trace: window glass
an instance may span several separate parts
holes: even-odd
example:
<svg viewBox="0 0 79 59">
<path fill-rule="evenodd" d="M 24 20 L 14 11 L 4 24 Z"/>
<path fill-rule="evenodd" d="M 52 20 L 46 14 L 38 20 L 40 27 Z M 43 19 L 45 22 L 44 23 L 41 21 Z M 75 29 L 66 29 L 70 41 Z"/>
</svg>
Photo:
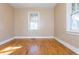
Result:
<svg viewBox="0 0 79 59">
<path fill-rule="evenodd" d="M 71 27 L 70 25 L 70 30 L 75 32 L 79 32 L 79 4 L 78 3 L 76 4 L 77 3 L 72 3 L 72 8 L 71 19 L 70 23 Z"/>
<path fill-rule="evenodd" d="M 30 13 L 29 20 L 29 29 L 32 30 L 37 30 L 38 28 L 38 24 L 39 18 L 38 13 Z"/>
</svg>

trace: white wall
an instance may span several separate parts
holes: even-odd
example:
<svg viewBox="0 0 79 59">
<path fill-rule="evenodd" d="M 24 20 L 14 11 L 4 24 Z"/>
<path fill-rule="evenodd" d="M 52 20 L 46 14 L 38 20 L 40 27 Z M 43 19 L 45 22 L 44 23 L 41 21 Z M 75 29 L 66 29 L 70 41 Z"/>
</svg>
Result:
<svg viewBox="0 0 79 59">
<path fill-rule="evenodd" d="M 14 17 L 13 19 L 14 13 L 13 15 L 14 11 L 13 8 L 7 4 L 1 4 L 0 2 L 0 42 L 10 38 L 13 37 L 14 33 L 14 27 L 13 29 L 14 25 Z"/>
<path fill-rule="evenodd" d="M 37 8 L 16 8 L 15 11 L 15 36 L 19 36 L 32 37 L 46 37 L 53 36 L 54 28 L 54 22 L 53 24 L 54 18 L 54 14 L 53 9 Z M 34 31 L 28 32 L 28 12 L 33 12 L 31 11 L 35 12 L 39 11 L 40 15 L 40 29 L 36 31 Z M 30 34 L 31 33 L 33 34 Z"/>
</svg>

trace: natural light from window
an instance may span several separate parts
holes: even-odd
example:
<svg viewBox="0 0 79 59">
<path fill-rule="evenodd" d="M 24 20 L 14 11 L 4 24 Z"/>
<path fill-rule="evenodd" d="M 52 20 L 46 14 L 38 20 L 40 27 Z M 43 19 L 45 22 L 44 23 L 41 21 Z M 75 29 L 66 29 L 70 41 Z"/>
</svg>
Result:
<svg viewBox="0 0 79 59">
<path fill-rule="evenodd" d="M 67 30 L 71 32 L 74 32 L 79 33 L 79 3 L 72 3 L 66 6 L 68 7 L 67 10 Z"/>
<path fill-rule="evenodd" d="M 39 24 L 39 17 L 38 13 L 33 13 L 35 12 L 29 14 L 29 29 L 32 30 L 38 30 Z"/>
</svg>

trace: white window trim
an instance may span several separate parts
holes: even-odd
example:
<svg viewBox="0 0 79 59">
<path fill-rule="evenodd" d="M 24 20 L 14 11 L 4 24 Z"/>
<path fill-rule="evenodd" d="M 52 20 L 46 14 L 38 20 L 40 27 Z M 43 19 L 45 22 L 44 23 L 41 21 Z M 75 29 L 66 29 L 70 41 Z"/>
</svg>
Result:
<svg viewBox="0 0 79 59">
<path fill-rule="evenodd" d="M 38 20 L 39 18 L 39 24 L 40 22 L 40 16 L 39 12 L 32 11 L 30 12 L 29 10 L 28 15 L 28 31 L 30 31 L 30 23 L 29 25 L 30 20 L 29 20 L 31 12 L 32 13 L 38 13 L 38 18 L 39 16 Z M 39 31 L 39 27 L 40 27 L 39 25 L 38 29 Z"/>
<path fill-rule="evenodd" d="M 79 32 L 70 30 L 70 25 L 67 25 L 71 23 L 70 22 L 71 17 L 70 17 L 72 12 L 71 7 L 72 9 L 72 3 L 67 3 L 66 6 L 66 32 L 69 34 L 75 35 L 79 35 Z"/>
<path fill-rule="evenodd" d="M 66 31 L 70 31 L 69 27 L 70 29 L 70 25 L 67 24 L 70 24 L 70 18 L 71 20 L 70 16 L 72 11 L 71 10 L 71 6 L 72 8 L 71 3 L 67 3 L 66 6 Z"/>
</svg>

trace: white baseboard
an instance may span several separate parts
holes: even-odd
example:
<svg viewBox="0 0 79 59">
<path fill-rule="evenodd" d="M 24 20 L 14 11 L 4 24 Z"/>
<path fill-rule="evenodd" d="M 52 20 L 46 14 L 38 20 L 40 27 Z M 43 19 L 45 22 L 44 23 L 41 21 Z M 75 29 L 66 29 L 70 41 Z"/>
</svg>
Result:
<svg viewBox="0 0 79 59">
<path fill-rule="evenodd" d="M 21 38 L 55 38 L 53 36 L 43 37 L 30 37 L 20 36 L 16 36 L 14 37 L 9 39 L 3 40 L 5 41 L 0 42 L 0 45 L 4 44 L 14 39 Z"/>
<path fill-rule="evenodd" d="M 55 38 L 53 36 L 43 37 L 32 37 L 20 36 L 16 36 L 13 38 L 17 39 L 15 38 Z"/>
<path fill-rule="evenodd" d="M 59 39 L 60 38 L 54 37 L 56 40 L 62 44 L 70 49 L 74 52 L 78 54 L 79 54 L 79 49 L 71 45 L 64 41 Z"/>
<path fill-rule="evenodd" d="M 1 42 L 0 41 L 0 45 L 4 44 L 14 39 L 15 38 L 10 38 L 5 40 Z"/>
</svg>

